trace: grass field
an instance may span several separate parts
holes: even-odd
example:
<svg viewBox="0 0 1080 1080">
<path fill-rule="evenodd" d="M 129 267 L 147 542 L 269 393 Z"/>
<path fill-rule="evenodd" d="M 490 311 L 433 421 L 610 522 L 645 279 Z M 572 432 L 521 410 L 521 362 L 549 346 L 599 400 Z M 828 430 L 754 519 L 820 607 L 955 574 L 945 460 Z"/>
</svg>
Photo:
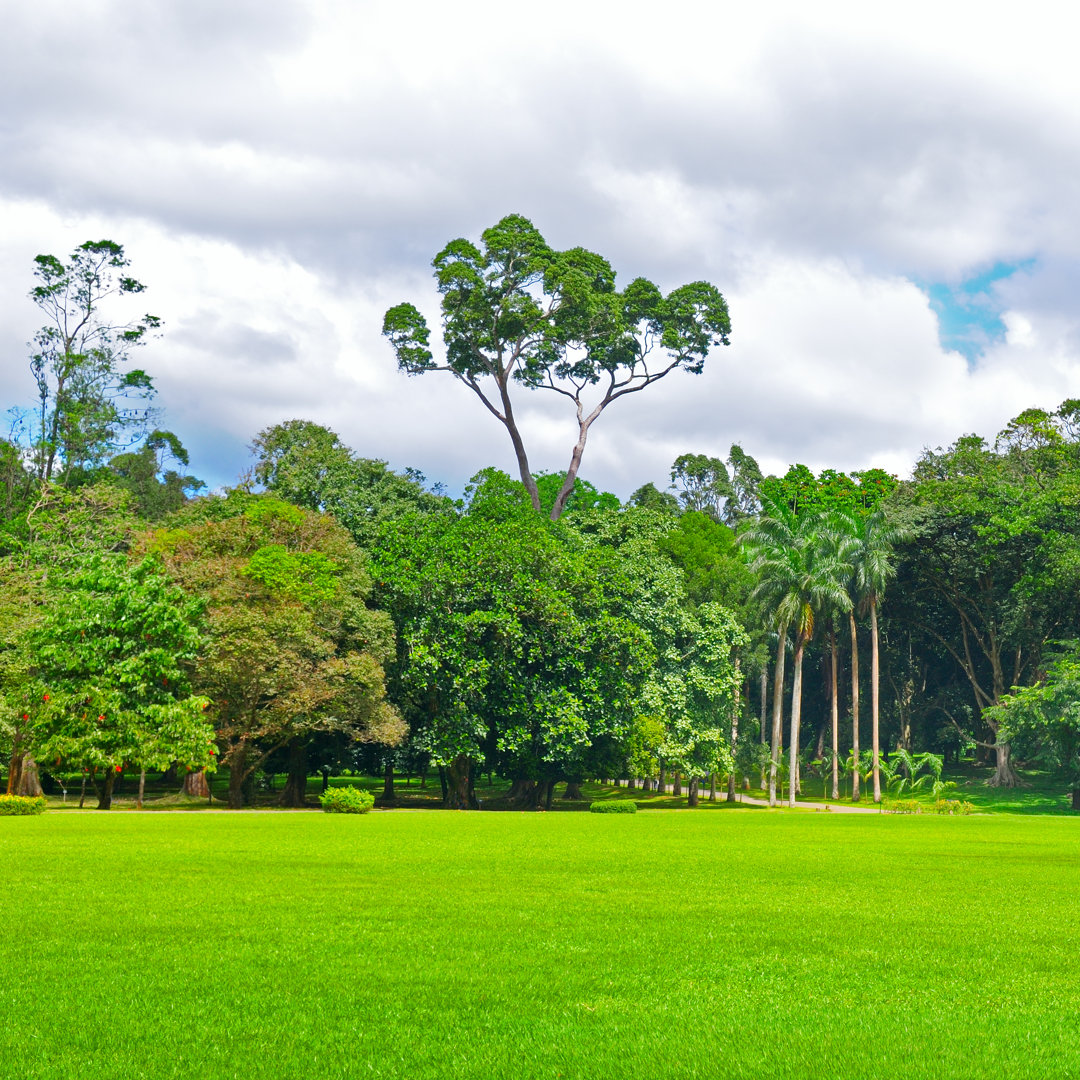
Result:
<svg viewBox="0 0 1080 1080">
<path fill-rule="evenodd" d="M 5 981 L 0 991 L 0 1075 L 38 1078 L 95 1076 L 253 1078 L 391 1077 L 844 1077 L 1080 1077 L 1080 893 L 1080 824 L 1057 817 L 902 818 L 736 809 L 721 813 L 553 814 L 374 813 L 364 818 L 315 814 L 50 814 L 0 820 Z"/>
</svg>

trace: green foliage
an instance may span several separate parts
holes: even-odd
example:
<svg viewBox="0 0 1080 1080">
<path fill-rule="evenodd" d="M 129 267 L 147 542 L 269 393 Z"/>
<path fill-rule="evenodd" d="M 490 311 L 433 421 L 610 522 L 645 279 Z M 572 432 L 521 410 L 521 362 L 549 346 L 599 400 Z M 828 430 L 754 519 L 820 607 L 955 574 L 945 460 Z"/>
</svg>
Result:
<svg viewBox="0 0 1080 1080">
<path fill-rule="evenodd" d="M 760 490 L 762 500 L 772 505 L 782 504 L 796 514 L 839 510 L 854 514 L 870 514 L 899 487 L 899 482 L 895 476 L 877 468 L 847 474 L 827 468 L 816 477 L 806 465 L 798 464 L 790 467 L 783 478 L 771 476 L 761 481 Z"/>
<path fill-rule="evenodd" d="M 332 787 L 320 795 L 320 801 L 324 811 L 330 813 L 365 814 L 371 810 L 374 804 L 374 795 L 369 791 L 350 786 L 348 787 Z"/>
<path fill-rule="evenodd" d="M 647 638 L 625 610 L 626 582 L 609 548 L 571 543 L 561 529 L 534 512 L 524 488 L 490 469 L 473 480 L 461 515 L 416 516 L 387 524 L 372 555 L 380 599 L 393 614 L 400 634 L 394 693 L 409 711 L 417 746 L 430 752 L 436 763 L 449 764 L 460 756 L 497 763 L 506 773 L 538 779 L 556 777 L 579 766 L 597 738 L 623 736 L 637 713 L 638 693 L 652 657 Z"/>
<path fill-rule="evenodd" d="M 36 816 L 44 813 L 47 808 L 47 800 L 42 796 L 32 797 L 0 794 L 0 816 Z"/>
<path fill-rule="evenodd" d="M 938 798 L 934 804 L 934 813 L 948 815 L 968 815 L 974 812 L 975 808 L 971 802 L 964 800 L 944 799 Z"/>
<path fill-rule="evenodd" d="M 347 529 L 358 543 L 365 546 L 373 539 L 381 523 L 415 512 L 425 513 L 442 511 L 449 500 L 425 490 L 423 476 L 410 469 L 404 474 L 395 473 L 382 461 L 359 458 L 343 444 L 334 432 L 310 421 L 290 420 L 263 430 L 254 440 L 253 449 L 257 456 L 254 478 L 276 496 L 306 510 L 329 512 Z"/>
<path fill-rule="evenodd" d="M 317 552 L 291 552 L 281 544 L 269 544 L 255 550 L 240 573 L 264 586 L 271 592 L 276 592 L 291 599 L 310 602 L 314 605 L 326 604 L 340 591 L 337 579 L 338 568 L 332 560 Z"/>
<path fill-rule="evenodd" d="M 175 519 L 176 526 L 145 539 L 147 549 L 159 551 L 171 576 L 206 605 L 206 639 L 194 671 L 195 686 L 211 700 L 210 716 L 223 763 L 230 767 L 230 804 L 241 803 L 243 782 L 272 752 L 292 741 L 322 731 L 396 745 L 405 733 L 398 713 L 386 700 L 383 664 L 393 653 L 393 631 L 387 616 L 366 606 L 371 584 L 365 558 L 344 528 L 328 516 L 301 509 L 273 496 L 233 493 L 229 497 L 198 500 Z"/>
<path fill-rule="evenodd" d="M 882 801 L 882 812 L 894 814 L 922 814 L 925 810 L 924 804 L 920 800 L 913 798 L 887 798 Z"/>
<path fill-rule="evenodd" d="M 589 807 L 590 813 L 603 814 L 632 814 L 637 812 L 637 805 L 631 800 L 605 800 L 592 802 Z"/>
<path fill-rule="evenodd" d="M 169 583 L 152 557 L 131 565 L 124 555 L 95 556 L 51 586 L 44 620 L 28 634 L 26 646 L 33 660 L 20 693 L 22 711 L 30 718 L 34 756 L 95 772 L 121 771 L 126 764 L 162 769 L 175 760 L 194 769 L 213 766 L 212 730 L 203 715 L 208 700 L 191 692 L 188 672 L 200 645 L 198 623 L 202 607 Z"/>
<path fill-rule="evenodd" d="M 117 450 L 120 438 L 137 438 L 152 414 L 147 406 L 154 393 L 151 379 L 142 370 L 121 371 L 131 352 L 162 324 L 154 315 L 121 323 L 106 313 L 119 297 L 143 292 L 145 287 L 126 273 L 129 263 L 120 244 L 105 240 L 80 244 L 66 263 L 53 255 L 37 255 L 33 274 L 38 282 L 29 295 L 47 319 L 35 336 L 31 368 L 39 397 L 34 442 L 35 464 L 38 478 L 48 483 L 56 472 L 63 484 L 71 485 Z"/>
</svg>

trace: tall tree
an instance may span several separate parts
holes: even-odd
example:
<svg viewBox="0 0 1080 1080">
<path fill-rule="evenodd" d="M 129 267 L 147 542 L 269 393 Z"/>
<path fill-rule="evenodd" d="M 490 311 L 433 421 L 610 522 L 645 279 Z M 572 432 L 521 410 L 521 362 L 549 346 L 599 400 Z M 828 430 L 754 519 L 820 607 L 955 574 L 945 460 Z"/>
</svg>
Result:
<svg viewBox="0 0 1080 1080">
<path fill-rule="evenodd" d="M 871 633 L 871 710 L 873 798 L 875 803 L 881 802 L 880 765 L 880 670 L 878 614 L 889 582 L 896 576 L 894 549 L 897 544 L 911 538 L 913 532 L 906 526 L 890 520 L 882 506 L 869 515 L 849 512 L 836 515 L 844 534 L 841 544 L 843 555 L 853 569 L 854 584 L 859 604 L 869 613 Z"/>
<path fill-rule="evenodd" d="M 79 245 L 66 262 L 52 255 L 36 256 L 34 274 L 38 282 L 29 295 L 47 319 L 35 336 L 30 366 L 38 391 L 37 430 L 33 445 L 38 478 L 48 483 L 55 476 L 68 485 L 84 470 L 103 462 L 125 444 L 136 440 L 152 414 L 148 404 L 154 393 L 151 378 L 141 369 L 122 370 L 134 349 L 162 324 L 154 315 L 124 320 L 109 312 L 119 298 L 144 292 L 145 286 L 127 274 L 129 263 L 122 246 L 108 239 Z"/>
<path fill-rule="evenodd" d="M 805 648 L 813 638 L 816 614 L 824 609 L 846 610 L 851 602 L 843 585 L 845 568 L 833 545 L 828 542 L 827 521 L 823 514 L 808 512 L 796 514 L 788 504 L 770 501 L 767 496 L 763 500 L 763 515 L 743 534 L 750 553 L 752 568 L 760 579 L 755 591 L 780 632 L 781 648 L 788 626 L 795 627 L 794 668 L 789 746 L 789 805 L 794 806 L 798 781 L 798 763 L 802 697 L 802 671 Z M 774 710 L 774 741 L 779 742 L 779 710 Z M 774 776 L 776 753 L 769 787 L 774 791 Z M 779 689 L 782 674 L 778 670 L 776 678 Z M 778 669 L 781 656 L 778 649 Z"/>
<path fill-rule="evenodd" d="M 653 283 L 638 277 L 621 292 L 615 288 L 615 272 L 605 258 L 579 247 L 561 251 L 551 248 L 530 221 L 519 215 L 509 215 L 483 233 L 480 247 L 464 239 L 452 240 L 433 260 L 442 310 L 443 362 L 437 362 L 430 348 L 430 330 L 418 308 L 406 302 L 387 310 L 382 329 L 394 348 L 400 369 L 411 375 L 445 370 L 467 386 L 509 433 L 522 481 L 537 512 L 542 505 L 512 402 L 515 387 L 555 392 L 570 401 L 575 411 L 577 435 L 561 487 L 549 516 L 559 518 L 572 491 L 591 427 L 612 402 L 642 390 L 678 369 L 699 374 L 713 345 L 729 343 L 730 321 L 726 302 L 718 290 L 704 281 L 683 285 L 664 296 Z"/>
<path fill-rule="evenodd" d="M 353 739 L 397 745 L 405 733 L 398 712 L 386 701 L 383 663 L 393 652 L 393 633 L 388 617 L 365 604 L 371 585 L 364 557 L 343 528 L 327 516 L 305 511 L 276 498 L 234 492 L 227 498 L 201 499 L 172 524 L 144 541 L 150 549 L 160 553 L 170 574 L 190 593 L 206 603 L 205 640 L 193 672 L 194 687 L 212 701 L 207 716 L 212 720 L 221 763 L 229 769 L 229 807 L 238 809 L 245 802 L 245 782 L 275 751 L 316 732 L 341 731 Z"/>
<path fill-rule="evenodd" d="M 48 610 L 42 622 L 27 638 L 33 658 L 23 706 L 31 721 L 35 757 L 82 769 L 99 779 L 99 809 L 110 808 L 115 777 L 128 765 L 140 770 L 163 769 L 175 760 L 198 770 L 214 761 L 213 730 L 203 714 L 209 701 L 191 692 L 188 669 L 199 648 L 199 605 L 166 580 L 156 559 L 148 558 L 131 565 L 123 554 L 96 556 L 73 574 L 54 579 L 48 591 Z"/>
</svg>

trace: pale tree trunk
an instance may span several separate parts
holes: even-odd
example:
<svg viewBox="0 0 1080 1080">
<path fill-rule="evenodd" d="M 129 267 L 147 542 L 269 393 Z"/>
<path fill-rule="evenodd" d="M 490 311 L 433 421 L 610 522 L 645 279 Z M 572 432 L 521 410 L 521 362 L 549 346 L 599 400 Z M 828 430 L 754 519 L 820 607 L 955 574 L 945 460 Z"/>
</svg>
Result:
<svg viewBox="0 0 1080 1080">
<path fill-rule="evenodd" d="M 873 779 L 873 796 L 875 804 L 880 804 L 881 798 L 879 755 L 879 649 L 876 598 L 871 595 L 870 602 L 871 632 L 872 636 L 871 670 L 872 684 L 871 688 L 872 700 L 872 757 Z"/>
<path fill-rule="evenodd" d="M 836 801 L 839 797 L 839 735 L 838 702 L 837 651 L 836 645 L 835 627 L 830 623 L 831 669 L 831 711 L 832 733 L 832 799 Z"/>
<path fill-rule="evenodd" d="M 997 787 L 1016 787 L 1020 783 L 1019 778 L 1011 762 L 1011 743 L 999 741 L 996 730 L 994 747 L 996 758 L 995 775 L 987 782 L 988 786 Z"/>
<path fill-rule="evenodd" d="M 771 760 L 769 772 L 769 803 L 771 807 L 777 805 L 777 773 L 782 731 L 783 691 L 785 661 L 786 657 L 786 642 L 787 624 L 779 628 L 774 681 L 772 729 L 771 736 Z"/>
<path fill-rule="evenodd" d="M 137 799 L 137 809 L 142 809 L 144 800 L 146 771 L 143 767 L 140 771 Z"/>
<path fill-rule="evenodd" d="M 14 793 L 21 796 L 36 797 L 41 796 L 43 792 L 40 781 L 37 763 L 29 754 L 24 754 L 22 760 L 22 766 L 17 789 Z"/>
<path fill-rule="evenodd" d="M 740 658 L 736 655 L 735 662 L 735 686 L 731 724 L 731 747 L 733 758 L 738 735 L 738 721 L 740 702 Z M 736 783 L 734 764 L 728 778 L 726 802 L 736 802 Z"/>
<path fill-rule="evenodd" d="M 799 785 L 798 769 L 799 733 L 801 713 L 802 668 L 804 644 L 800 636 L 795 649 L 792 700 L 792 709 L 790 725 L 789 770 L 789 806 L 793 808 L 796 804 L 796 795 Z"/>
<path fill-rule="evenodd" d="M 852 799 L 856 802 L 860 800 L 860 778 L 858 763 L 860 750 L 859 739 L 859 659 L 856 621 L 852 610 L 849 614 L 849 619 L 852 648 L 852 669 L 851 673 L 852 693 L 852 727 L 853 737 L 852 750 L 854 766 L 852 776 Z"/>
<path fill-rule="evenodd" d="M 761 745 L 765 745 L 767 740 L 766 730 L 767 710 L 767 684 L 768 678 L 765 664 L 760 675 L 760 739 Z M 766 786 L 766 771 L 762 767 L 760 778 L 760 785 L 763 790 Z"/>
<path fill-rule="evenodd" d="M 717 795 L 717 779 L 716 772 L 711 772 L 709 775 L 709 780 L 710 784 L 708 797 L 709 801 L 715 802 Z"/>
</svg>

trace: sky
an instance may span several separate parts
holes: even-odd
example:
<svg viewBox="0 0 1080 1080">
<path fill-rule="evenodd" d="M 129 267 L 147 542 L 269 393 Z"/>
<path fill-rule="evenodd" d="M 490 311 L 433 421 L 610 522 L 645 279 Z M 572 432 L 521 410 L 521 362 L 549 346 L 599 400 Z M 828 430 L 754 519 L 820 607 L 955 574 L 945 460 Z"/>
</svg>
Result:
<svg viewBox="0 0 1080 1080">
<path fill-rule="evenodd" d="M 405 377 L 380 332 L 384 310 L 408 299 L 439 323 L 430 260 L 452 237 L 472 238 L 510 212 L 527 215 L 555 248 L 585 246 L 609 258 L 623 283 L 644 275 L 665 289 L 704 278 L 724 292 L 732 315 L 731 346 L 714 349 L 700 377 L 680 372 L 612 406 L 593 428 L 580 475 L 624 497 L 648 480 L 665 487 L 672 460 L 685 451 L 725 456 L 735 441 L 773 473 L 795 462 L 847 470 L 879 466 L 904 476 L 925 447 L 945 446 L 969 431 L 992 438 L 1019 411 L 1080 395 L 1080 191 L 1080 73 L 1062 5 L 1035 1 L 997 14 L 987 4 L 687 3 L 601 5 L 566 0 L 523 6 L 465 0 L 454 4 L 288 0 L 0 0 L 0 409 L 32 403 L 27 344 L 42 320 L 27 296 L 36 253 L 66 254 L 88 238 L 121 242 L 146 290 L 137 303 L 164 320 L 164 334 L 141 349 L 137 361 L 155 378 L 163 422 L 191 451 L 191 471 L 216 486 L 234 483 L 252 460 L 247 446 L 261 428 L 294 417 L 329 425 L 359 454 L 418 469 L 453 491 L 489 464 L 514 472 L 510 440 L 469 391 L 443 373 Z M 562 399 L 523 391 L 517 409 L 535 470 L 565 470 L 577 431 Z"/>
</svg>

